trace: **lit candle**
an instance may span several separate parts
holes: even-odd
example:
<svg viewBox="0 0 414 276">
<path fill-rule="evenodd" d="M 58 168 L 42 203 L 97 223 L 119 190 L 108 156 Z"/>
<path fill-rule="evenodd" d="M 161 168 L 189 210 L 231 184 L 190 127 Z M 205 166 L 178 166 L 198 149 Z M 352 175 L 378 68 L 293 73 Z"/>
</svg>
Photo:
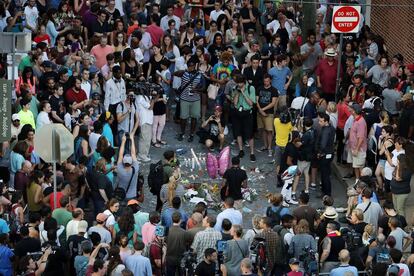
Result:
<svg viewBox="0 0 414 276">
<path fill-rule="evenodd" d="M 191 161 L 191 170 L 194 170 L 195 166 L 195 158 L 192 158 Z"/>
</svg>

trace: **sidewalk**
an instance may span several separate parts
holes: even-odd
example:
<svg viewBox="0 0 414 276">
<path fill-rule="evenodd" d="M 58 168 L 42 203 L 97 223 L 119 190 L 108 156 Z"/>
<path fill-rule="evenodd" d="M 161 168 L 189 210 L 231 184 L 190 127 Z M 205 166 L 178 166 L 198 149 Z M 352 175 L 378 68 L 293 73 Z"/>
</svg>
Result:
<svg viewBox="0 0 414 276">
<path fill-rule="evenodd" d="M 355 178 L 347 179 L 342 178 L 349 173 L 350 169 L 343 166 L 338 165 L 336 162 L 332 162 L 332 172 L 337 179 L 339 183 L 342 183 L 346 189 L 351 186 L 353 186 L 355 182 Z M 411 179 L 411 192 L 406 202 L 406 218 L 408 225 L 413 225 L 414 223 L 414 175 Z"/>
</svg>

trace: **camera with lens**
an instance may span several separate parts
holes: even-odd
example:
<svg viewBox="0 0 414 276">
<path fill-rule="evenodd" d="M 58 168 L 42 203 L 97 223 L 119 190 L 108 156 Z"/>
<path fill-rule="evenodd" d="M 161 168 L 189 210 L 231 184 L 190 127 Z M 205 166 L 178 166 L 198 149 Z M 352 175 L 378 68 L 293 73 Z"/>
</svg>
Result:
<svg viewBox="0 0 414 276">
<path fill-rule="evenodd" d="M 180 267 L 181 271 L 180 275 L 194 275 L 195 270 L 197 266 L 197 254 L 194 252 L 190 250 L 184 252 L 180 263 Z"/>
<path fill-rule="evenodd" d="M 308 247 L 306 247 L 302 249 L 302 253 L 299 257 L 299 259 L 303 264 L 304 269 L 307 274 L 308 275 L 312 275 L 318 272 L 318 265 L 316 257 L 316 252 L 311 248 L 307 246 Z"/>
<path fill-rule="evenodd" d="M 251 253 L 250 255 L 250 259 L 252 263 L 253 268 L 253 272 L 257 273 L 259 270 L 265 273 L 267 272 L 267 268 L 266 251 L 266 246 L 265 239 L 263 238 L 254 238 L 254 240 L 250 248 Z"/>
<path fill-rule="evenodd" d="M 347 245 L 348 250 L 351 251 L 352 251 L 359 248 L 363 245 L 362 239 L 362 235 L 354 230 L 355 229 L 350 229 L 345 227 L 340 229 L 341 235 L 344 239 Z"/>
</svg>

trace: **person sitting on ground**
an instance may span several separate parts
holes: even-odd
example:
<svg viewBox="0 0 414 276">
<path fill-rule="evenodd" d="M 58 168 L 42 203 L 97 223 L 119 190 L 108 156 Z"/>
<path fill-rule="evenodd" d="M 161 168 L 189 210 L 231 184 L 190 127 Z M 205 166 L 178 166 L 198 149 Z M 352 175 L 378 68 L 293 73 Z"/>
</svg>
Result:
<svg viewBox="0 0 414 276">
<path fill-rule="evenodd" d="M 208 118 L 207 120 L 202 123 L 201 127 L 206 130 L 200 139 L 200 143 L 204 143 L 209 150 L 214 150 L 214 145 L 219 143 L 219 149 L 222 150 L 225 140 L 224 129 L 225 127 L 224 120 L 222 120 L 222 106 L 216 106 L 213 115 Z"/>
</svg>

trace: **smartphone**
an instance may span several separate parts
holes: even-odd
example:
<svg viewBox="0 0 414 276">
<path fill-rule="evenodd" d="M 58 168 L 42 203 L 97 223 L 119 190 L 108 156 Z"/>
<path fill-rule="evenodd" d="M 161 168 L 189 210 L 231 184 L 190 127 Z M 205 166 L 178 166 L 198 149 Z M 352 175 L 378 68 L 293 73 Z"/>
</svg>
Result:
<svg viewBox="0 0 414 276">
<path fill-rule="evenodd" d="M 217 250 L 218 252 L 222 252 L 226 251 L 227 247 L 227 241 L 223 240 L 219 240 L 218 242 L 217 240 Z"/>
</svg>

